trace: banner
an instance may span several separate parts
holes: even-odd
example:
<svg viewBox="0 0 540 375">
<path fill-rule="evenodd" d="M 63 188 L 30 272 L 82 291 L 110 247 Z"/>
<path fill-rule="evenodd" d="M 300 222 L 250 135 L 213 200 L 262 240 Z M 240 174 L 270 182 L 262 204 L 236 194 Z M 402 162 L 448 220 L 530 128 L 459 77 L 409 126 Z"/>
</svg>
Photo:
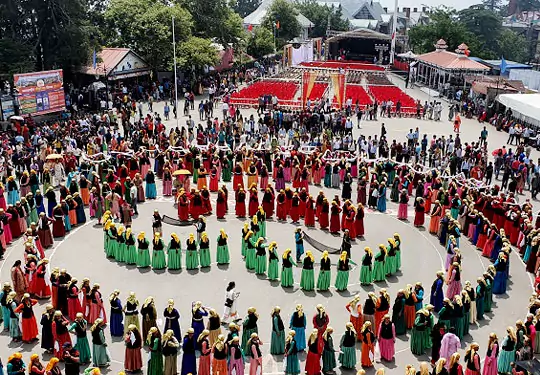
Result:
<svg viewBox="0 0 540 375">
<path fill-rule="evenodd" d="M 303 72 L 302 83 L 302 106 L 305 107 L 307 100 L 310 96 L 312 90 L 314 86 L 315 81 L 317 77 L 317 72 L 311 71 L 305 71 Z"/>
<path fill-rule="evenodd" d="M 339 108 L 343 106 L 345 99 L 345 74 L 336 72 L 331 74 L 331 81 L 336 102 Z"/>
<path fill-rule="evenodd" d="M 63 84 L 63 70 L 56 70 L 18 74 L 14 74 L 14 85 L 18 93 L 18 98 L 20 107 L 20 111 L 23 116 L 32 115 L 40 115 L 65 110 L 65 98 Z"/>
</svg>

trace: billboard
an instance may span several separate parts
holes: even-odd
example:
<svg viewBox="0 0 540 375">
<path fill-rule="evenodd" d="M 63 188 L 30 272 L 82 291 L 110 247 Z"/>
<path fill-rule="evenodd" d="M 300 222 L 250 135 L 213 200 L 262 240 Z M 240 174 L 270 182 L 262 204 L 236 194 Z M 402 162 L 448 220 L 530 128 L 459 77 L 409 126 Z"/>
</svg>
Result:
<svg viewBox="0 0 540 375">
<path fill-rule="evenodd" d="M 61 70 L 55 70 L 18 74 L 14 74 L 14 85 L 18 93 L 18 97 L 20 114 L 24 116 L 31 115 L 38 115 L 61 111 L 65 109 L 65 98 L 63 86 L 63 71 Z"/>
</svg>

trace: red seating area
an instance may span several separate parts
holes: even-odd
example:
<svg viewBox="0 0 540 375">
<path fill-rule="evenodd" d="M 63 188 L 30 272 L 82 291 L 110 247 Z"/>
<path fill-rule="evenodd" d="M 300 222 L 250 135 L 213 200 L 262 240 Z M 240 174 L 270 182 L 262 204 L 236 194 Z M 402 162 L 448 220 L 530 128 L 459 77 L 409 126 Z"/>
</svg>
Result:
<svg viewBox="0 0 540 375">
<path fill-rule="evenodd" d="M 309 98 L 309 99 L 313 101 L 316 100 L 320 100 L 329 85 L 326 83 L 315 83 L 310 93 Z"/>
<path fill-rule="evenodd" d="M 347 85 L 346 88 L 346 99 L 351 98 L 352 100 L 353 105 L 356 104 L 357 99 L 358 99 L 359 104 L 362 108 L 366 106 L 367 105 L 372 104 L 372 100 L 371 98 L 366 92 L 362 86 L 358 85 Z"/>
<path fill-rule="evenodd" d="M 399 87 L 395 86 L 368 86 L 371 94 L 379 103 L 386 100 L 392 100 L 395 105 L 399 99 L 402 106 L 402 112 L 416 112 L 416 103 L 414 99 L 402 91 Z"/>
<path fill-rule="evenodd" d="M 352 70 L 365 70 L 384 71 L 386 68 L 372 64 L 355 62 L 356 61 L 322 61 L 320 62 L 304 62 L 300 64 L 303 66 L 325 68 L 338 69 L 340 68 Z"/>
<path fill-rule="evenodd" d="M 277 81 L 260 81 L 244 88 L 238 92 L 231 94 L 231 103 L 236 104 L 234 103 L 250 104 L 254 102 L 256 103 L 261 95 L 275 95 L 281 101 L 289 101 L 294 99 L 296 93 L 300 86 L 293 82 Z"/>
</svg>

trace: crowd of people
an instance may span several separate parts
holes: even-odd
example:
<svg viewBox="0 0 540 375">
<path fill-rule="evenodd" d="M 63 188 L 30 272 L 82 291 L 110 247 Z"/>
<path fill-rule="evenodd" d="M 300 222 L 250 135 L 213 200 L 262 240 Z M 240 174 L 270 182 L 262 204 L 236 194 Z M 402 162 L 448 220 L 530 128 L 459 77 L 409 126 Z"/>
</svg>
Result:
<svg viewBox="0 0 540 375">
<path fill-rule="evenodd" d="M 519 143 L 514 151 L 503 146 L 488 161 L 487 130 L 477 141 L 461 143 L 460 134 L 429 138 L 411 129 L 405 140 L 389 142 L 383 123 L 380 134 L 352 139 L 353 126 L 345 110 L 328 113 L 282 111 L 277 107 L 263 113 L 258 120 L 243 117 L 239 109 L 224 112 L 224 120 L 208 119 L 206 125 L 198 125 L 189 117 L 185 127 L 167 129 L 157 114 L 149 114 L 134 123 L 119 119 L 124 131 L 119 131 L 108 114 L 54 123 L 16 122 L 13 131 L 24 139 L 3 138 L 3 183 L 0 187 L 0 254 L 17 238 L 23 237 L 24 255 L 12 265 L 10 282 L 4 283 L 0 298 L 4 327 L 14 341 L 31 342 L 39 338 L 41 347 L 54 356 L 46 367 L 33 355 L 26 363 L 18 352 L 6 361 L 8 375 L 18 374 L 27 369 L 37 374 L 43 371 L 58 374 L 58 361 L 64 361 L 66 374 L 78 374 L 81 363 L 99 367 L 111 362 L 103 329 L 109 329 L 112 336 L 122 337 L 125 345 L 124 370 L 133 371 L 143 369 L 142 348 L 149 349 L 148 374 L 177 374 L 177 356 L 181 352 L 181 374 L 242 373 L 246 361 L 251 375 L 263 372 L 257 310 L 251 307 L 243 318 L 235 311 L 238 294 L 233 283 L 227 289 L 223 316 L 195 301 L 191 307 L 191 326 L 182 337 L 179 323 L 180 313 L 169 299 L 162 314 L 166 324 L 162 333 L 157 327 L 156 301 L 149 296 L 141 305 L 133 292 L 122 302 L 116 289 L 110 293 L 108 315 L 100 285 L 84 278 L 80 282 L 66 271 L 51 267 L 45 252 L 75 226 L 85 223 L 88 215 L 104 225 L 104 253 L 117 261 L 156 269 L 203 268 L 211 265 L 210 240 L 205 230 L 205 216 L 227 217 L 230 189 L 235 201 L 234 215 L 251 218 L 242 229 L 242 255 L 247 269 L 279 281 L 286 288 L 294 286 L 293 266 L 301 267 L 301 289 L 325 291 L 331 287 L 331 263 L 328 250 L 322 252 L 316 281 L 314 267 L 317 262 L 312 252 L 304 250 L 302 230 L 294 231 L 296 250 L 286 249 L 281 255 L 266 230 L 266 220 L 288 221 L 343 234 L 334 286 L 339 292 L 347 289 L 353 258 L 351 244 L 365 235 L 364 218 L 366 208 L 386 213 L 387 198 L 398 204 L 398 219 L 408 220 L 408 206 L 414 208 L 414 227 L 428 226 L 447 251 L 446 269 L 437 273 L 428 297 L 421 283 L 409 284 L 398 292 L 393 304 L 386 290 L 368 294 L 364 302 L 359 294 L 347 306 L 350 316 L 339 344 L 334 346 L 329 316 L 320 304 L 315 309 L 310 333 L 303 307 L 297 305 L 286 327 L 277 306 L 273 309 L 269 353 L 284 356 L 285 374 L 301 373 L 298 352 L 307 351 L 305 370 L 309 375 L 334 372 L 338 361 L 343 368 L 357 368 L 356 341 L 361 341 L 361 367 L 372 367 L 377 344 L 383 361 L 393 361 L 395 336 L 410 333 L 413 354 L 431 353 L 435 375 L 458 374 L 463 363 L 470 374 L 510 373 L 515 359 L 529 359 L 540 347 L 536 334 L 540 301 L 533 296 L 526 319 L 509 328 L 500 346 L 496 334 L 490 335 L 487 346 L 472 343 L 461 361 L 457 351 L 471 324 L 477 324 L 493 306 L 493 294 L 505 294 L 512 244 L 527 264 L 526 270 L 537 275 L 539 263 L 537 227 L 530 201 L 519 204 L 517 197 L 538 180 L 538 172 L 527 145 Z M 131 221 L 140 203 L 158 197 L 157 178 L 162 180 L 162 196 L 173 196 L 178 208 L 178 222 L 194 222 L 198 229 L 184 242 L 173 233 L 167 245 L 162 237 L 162 216 L 156 211 L 152 219 L 153 236 L 150 242 L 144 233 L 132 234 Z M 383 281 L 401 268 L 401 237 L 396 233 L 374 251 L 365 247 L 358 278 L 363 286 Z M 461 246 L 466 238 L 493 263 L 474 283 L 461 280 Z M 216 263 L 229 264 L 228 234 L 223 231 L 216 237 Z M 51 299 L 40 319 L 40 333 L 34 309 L 38 299 Z M 310 196 L 316 186 L 342 190 L 331 199 L 322 191 Z M 431 371 L 427 363 L 419 364 L 419 373 L 425 375 Z M 482 370 L 479 348 L 487 351 Z M 501 186 L 491 185 L 503 172 Z M 228 331 L 222 332 L 221 322 L 228 323 Z M 408 365 L 407 374 L 417 371 Z"/>
</svg>

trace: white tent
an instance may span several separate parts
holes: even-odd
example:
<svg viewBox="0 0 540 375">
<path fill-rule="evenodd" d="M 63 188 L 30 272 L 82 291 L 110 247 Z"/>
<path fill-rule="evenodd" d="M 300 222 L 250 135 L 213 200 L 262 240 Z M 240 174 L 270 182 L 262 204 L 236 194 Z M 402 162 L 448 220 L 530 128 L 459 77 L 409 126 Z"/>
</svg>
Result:
<svg viewBox="0 0 540 375">
<path fill-rule="evenodd" d="M 413 59 L 417 57 L 418 56 L 411 51 L 410 51 L 396 55 L 401 58 Z"/>
<path fill-rule="evenodd" d="M 497 100 L 506 107 L 512 110 L 514 116 L 537 126 L 540 126 L 540 94 L 502 94 L 497 97 Z"/>
</svg>

